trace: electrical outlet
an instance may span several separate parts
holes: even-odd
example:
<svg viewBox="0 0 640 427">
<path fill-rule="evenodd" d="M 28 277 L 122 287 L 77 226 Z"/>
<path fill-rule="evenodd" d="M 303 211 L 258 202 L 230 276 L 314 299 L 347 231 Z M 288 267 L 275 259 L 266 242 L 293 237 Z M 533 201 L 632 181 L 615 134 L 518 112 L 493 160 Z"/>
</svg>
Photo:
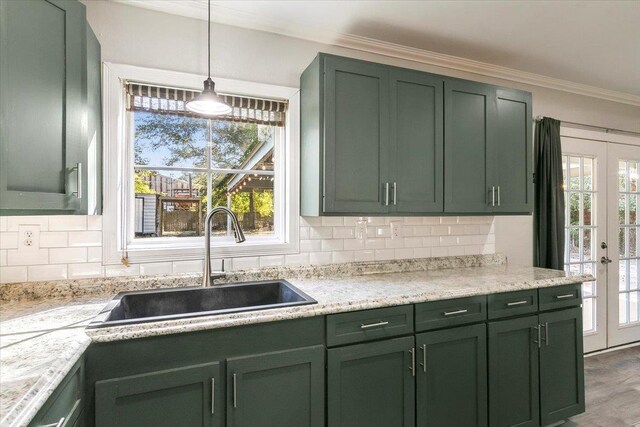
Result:
<svg viewBox="0 0 640 427">
<path fill-rule="evenodd" d="M 391 235 L 391 239 L 402 237 L 402 226 L 400 222 L 398 221 L 391 221 L 390 223 Z"/>
<path fill-rule="evenodd" d="M 18 230 L 19 234 L 18 249 L 20 251 L 34 251 L 40 248 L 40 225 L 19 225 Z"/>
<path fill-rule="evenodd" d="M 367 221 L 365 220 L 360 220 L 356 222 L 355 231 L 355 235 L 356 239 L 361 240 L 365 240 L 367 231 Z"/>
</svg>

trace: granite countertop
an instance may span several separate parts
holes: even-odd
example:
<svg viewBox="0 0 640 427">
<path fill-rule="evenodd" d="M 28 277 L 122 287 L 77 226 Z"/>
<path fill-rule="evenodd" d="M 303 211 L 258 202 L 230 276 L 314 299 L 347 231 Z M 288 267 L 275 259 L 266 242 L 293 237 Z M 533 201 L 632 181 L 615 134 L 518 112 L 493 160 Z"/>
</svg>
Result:
<svg viewBox="0 0 640 427">
<path fill-rule="evenodd" d="M 139 279 L 101 279 L 101 281 L 50 282 L 0 288 L 0 426 L 26 426 L 93 340 L 99 342 L 129 339 L 290 319 L 350 311 L 460 297 L 553 286 L 592 280 L 591 276 L 567 276 L 561 271 L 508 265 L 502 255 L 438 258 L 377 263 L 357 263 L 315 267 L 279 268 L 228 274 L 222 282 L 231 282 L 283 278 L 318 301 L 317 304 L 285 308 L 181 319 L 132 325 L 85 329 L 86 325 L 97 316 L 106 315 L 100 312 L 115 293 L 126 290 L 187 286 L 198 281 L 192 276 Z"/>
</svg>

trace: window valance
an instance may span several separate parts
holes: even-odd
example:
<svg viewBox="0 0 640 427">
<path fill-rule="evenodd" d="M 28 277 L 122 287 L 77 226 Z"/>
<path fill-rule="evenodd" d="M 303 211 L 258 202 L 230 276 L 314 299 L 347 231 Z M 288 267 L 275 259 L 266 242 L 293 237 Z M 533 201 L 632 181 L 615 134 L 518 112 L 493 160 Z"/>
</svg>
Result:
<svg viewBox="0 0 640 427">
<path fill-rule="evenodd" d="M 127 111 L 151 111 L 160 113 L 175 114 L 197 117 L 201 117 L 187 110 L 185 104 L 200 93 L 195 90 L 166 87 L 140 83 L 126 82 L 127 106 Z M 232 108 L 232 112 L 224 116 L 217 116 L 216 120 L 261 124 L 277 126 L 284 126 L 288 101 L 266 99 L 220 94 Z"/>
</svg>

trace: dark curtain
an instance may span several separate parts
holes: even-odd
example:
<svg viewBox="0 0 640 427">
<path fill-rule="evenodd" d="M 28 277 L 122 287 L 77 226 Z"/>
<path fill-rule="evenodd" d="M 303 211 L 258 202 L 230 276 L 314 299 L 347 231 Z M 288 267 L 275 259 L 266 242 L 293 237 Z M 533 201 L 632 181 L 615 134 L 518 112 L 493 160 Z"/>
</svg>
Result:
<svg viewBox="0 0 640 427">
<path fill-rule="evenodd" d="M 535 223 L 536 257 L 536 266 L 540 267 L 560 270 L 564 270 L 565 220 L 565 204 L 563 184 L 562 155 L 560 132 L 560 121 L 546 117 L 536 123 L 535 142 L 535 209 L 534 213 Z"/>
</svg>

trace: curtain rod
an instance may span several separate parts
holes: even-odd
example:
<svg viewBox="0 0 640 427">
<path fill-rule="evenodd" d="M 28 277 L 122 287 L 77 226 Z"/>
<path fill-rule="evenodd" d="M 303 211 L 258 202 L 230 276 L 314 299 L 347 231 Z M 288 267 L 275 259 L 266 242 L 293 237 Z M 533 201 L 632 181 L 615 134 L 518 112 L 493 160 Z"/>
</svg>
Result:
<svg viewBox="0 0 640 427">
<path fill-rule="evenodd" d="M 632 135 L 636 136 L 640 136 L 640 132 L 629 131 L 620 129 L 603 127 L 599 126 L 581 123 L 560 120 L 561 123 L 571 125 L 590 128 L 596 129 L 603 130 L 607 133 L 619 133 Z M 543 116 L 537 116 L 533 118 L 535 122 L 542 120 Z"/>
</svg>

